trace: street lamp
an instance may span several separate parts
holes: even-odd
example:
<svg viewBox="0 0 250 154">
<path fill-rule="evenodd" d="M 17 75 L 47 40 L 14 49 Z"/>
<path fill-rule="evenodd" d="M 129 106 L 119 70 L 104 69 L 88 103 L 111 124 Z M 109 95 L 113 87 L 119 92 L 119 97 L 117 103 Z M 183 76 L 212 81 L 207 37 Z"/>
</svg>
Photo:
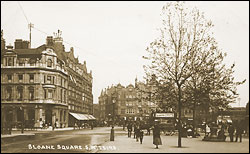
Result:
<svg viewBox="0 0 250 154">
<path fill-rule="evenodd" d="M 114 119 L 115 115 L 115 104 L 116 100 L 114 98 L 112 102 L 113 104 L 113 127 L 115 123 Z"/>
<path fill-rule="evenodd" d="M 22 118 L 21 131 L 22 135 L 24 132 L 24 110 L 22 104 L 20 108 L 20 109 L 22 112 Z"/>
</svg>

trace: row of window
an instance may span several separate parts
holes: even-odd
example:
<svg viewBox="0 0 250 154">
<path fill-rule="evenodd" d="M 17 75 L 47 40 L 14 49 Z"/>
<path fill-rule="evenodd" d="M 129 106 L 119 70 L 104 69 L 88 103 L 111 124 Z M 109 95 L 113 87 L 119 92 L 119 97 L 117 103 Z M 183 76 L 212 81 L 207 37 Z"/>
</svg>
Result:
<svg viewBox="0 0 250 154">
<path fill-rule="evenodd" d="M 121 114 L 126 114 L 124 113 L 128 114 L 132 114 L 136 113 L 136 109 L 130 108 L 128 109 L 121 109 Z M 138 113 L 145 113 L 145 114 L 149 113 L 149 110 L 140 110 L 142 111 L 138 111 Z"/>
<path fill-rule="evenodd" d="M 18 101 L 22 101 L 23 100 L 24 88 L 22 86 L 18 86 L 17 89 L 17 99 Z M 11 101 L 13 98 L 12 93 L 12 89 L 11 87 L 7 87 L 6 90 L 6 94 L 7 98 L 6 96 L 7 101 Z M 34 91 L 35 93 L 34 87 L 30 87 L 28 88 L 28 92 L 29 96 L 28 94 L 28 99 L 32 101 L 33 99 L 34 101 Z"/>
<path fill-rule="evenodd" d="M 47 99 L 53 99 L 53 94 L 54 96 L 55 90 L 53 89 L 44 89 L 44 98 Z M 17 99 L 18 101 L 22 101 L 24 96 L 24 88 L 22 86 L 18 86 L 17 89 Z M 13 98 L 12 94 L 13 92 L 11 87 L 7 87 L 6 90 L 6 94 L 7 98 L 6 96 L 7 101 L 11 101 Z M 35 92 L 34 87 L 29 86 L 31 87 L 28 88 L 28 95 L 29 93 L 28 99 L 32 101 L 33 99 L 34 101 L 34 96 Z M 60 94 L 61 102 L 66 101 L 66 91 L 62 91 L 64 90 L 62 88 Z"/>
<path fill-rule="evenodd" d="M 78 111 L 82 111 L 81 107 L 72 105 L 68 105 L 68 109 L 71 110 Z"/>
<path fill-rule="evenodd" d="M 51 84 L 55 84 L 55 77 L 52 75 L 44 75 L 44 83 Z M 28 74 L 29 78 L 29 82 L 32 83 L 34 82 L 34 75 L 36 74 Z M 7 78 L 8 82 L 12 82 L 13 80 L 13 75 L 11 74 L 7 74 Z M 18 80 L 19 82 L 23 82 L 24 76 L 24 74 L 18 74 Z M 66 86 L 66 80 L 63 78 L 61 78 L 61 80 L 60 85 L 64 87 Z"/>
<path fill-rule="evenodd" d="M 13 80 L 13 75 L 11 74 L 7 74 L 7 78 L 8 82 L 12 82 Z M 34 82 L 34 74 L 30 74 L 28 75 L 29 77 L 29 82 L 32 83 Z M 23 74 L 18 74 L 18 80 L 19 82 L 23 82 L 24 76 Z"/>
<path fill-rule="evenodd" d="M 7 57 L 5 60 L 5 65 L 8 66 L 14 66 L 14 57 Z M 26 58 L 18 58 L 17 60 L 18 62 L 18 66 L 24 66 L 25 64 Z M 35 66 L 37 59 L 33 58 L 31 58 L 28 60 L 28 64 L 31 66 Z M 51 67 L 50 68 L 53 66 L 53 62 L 52 59 L 47 59 L 47 67 Z"/>
</svg>

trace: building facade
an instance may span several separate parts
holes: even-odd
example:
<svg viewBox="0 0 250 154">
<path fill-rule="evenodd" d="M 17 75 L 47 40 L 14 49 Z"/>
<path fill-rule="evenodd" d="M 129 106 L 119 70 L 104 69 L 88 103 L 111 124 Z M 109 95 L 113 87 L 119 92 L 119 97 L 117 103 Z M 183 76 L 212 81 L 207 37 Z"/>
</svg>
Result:
<svg viewBox="0 0 250 154">
<path fill-rule="evenodd" d="M 29 42 L 18 39 L 14 42 L 14 47 L 10 45 L 6 47 L 2 32 L 1 39 L 1 100 L 2 124 L 10 124 L 14 127 L 19 127 L 21 123 L 26 127 L 41 127 L 43 122 L 49 126 L 56 124 L 57 127 L 68 127 L 69 123 L 69 113 L 72 112 L 91 114 L 93 101 L 92 88 L 92 74 L 87 72 L 86 63 L 83 64 L 79 63 L 77 58 L 74 58 L 73 52 L 73 48 L 68 52 L 65 51 L 60 31 L 57 32 L 54 39 L 52 36 L 47 36 L 46 43 L 36 48 L 29 48 Z"/>
<path fill-rule="evenodd" d="M 149 117 L 153 109 L 154 111 L 159 106 L 154 101 L 150 99 L 150 96 L 152 92 L 152 88 L 150 89 L 145 83 L 141 82 L 137 82 L 137 78 L 135 81 L 135 85 L 131 84 L 125 87 L 120 84 L 115 85 L 117 86 L 112 86 L 102 90 L 101 94 L 98 99 L 99 99 L 100 119 L 100 120 L 109 121 L 107 122 L 115 121 L 119 123 L 123 122 L 123 120 L 135 120 L 138 118 L 142 119 L 146 117 Z"/>
</svg>

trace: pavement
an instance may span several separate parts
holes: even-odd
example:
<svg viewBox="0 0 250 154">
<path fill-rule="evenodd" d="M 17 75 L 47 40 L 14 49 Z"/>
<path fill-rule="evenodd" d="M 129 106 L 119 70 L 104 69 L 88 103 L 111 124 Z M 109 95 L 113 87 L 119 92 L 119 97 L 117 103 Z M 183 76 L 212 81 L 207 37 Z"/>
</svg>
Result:
<svg viewBox="0 0 250 154">
<path fill-rule="evenodd" d="M 104 142 L 101 146 L 104 148 L 100 148 L 95 152 L 100 153 L 249 153 L 249 138 L 243 138 L 243 142 L 229 142 L 229 137 L 227 137 L 226 142 L 210 142 L 202 141 L 203 137 L 204 136 L 201 136 L 197 138 L 182 138 L 182 147 L 180 148 L 177 147 L 178 143 L 178 137 L 177 135 L 173 136 L 169 136 L 161 135 L 162 143 L 163 145 L 159 145 L 159 149 L 155 149 L 155 145 L 153 145 L 153 136 L 147 136 L 145 135 L 143 139 L 143 143 L 138 142 L 133 138 L 128 138 L 127 135 L 116 135 L 115 137 L 115 141 Z"/>
<path fill-rule="evenodd" d="M 122 127 L 115 127 L 115 141 L 109 141 L 110 133 L 110 127 L 98 127 L 91 130 L 90 128 L 80 129 L 66 128 L 53 130 L 35 130 L 31 131 L 27 130 L 22 135 L 20 131 L 13 131 L 11 135 L 1 135 L 1 149 L 3 148 L 7 152 L 22 152 L 26 153 L 35 152 L 50 153 L 59 152 L 68 153 L 66 152 L 93 153 L 159 153 L 249 153 L 249 138 L 243 137 L 242 143 L 238 142 L 229 143 L 229 137 L 227 137 L 226 142 L 210 142 L 202 141 L 203 136 L 196 138 L 182 138 L 182 147 L 180 148 L 177 147 L 178 142 L 178 138 L 177 134 L 173 136 L 169 136 L 161 135 L 163 145 L 159 145 L 159 149 L 155 149 L 155 145 L 153 145 L 153 136 L 144 135 L 143 143 L 141 144 L 133 138 L 128 138 L 127 135 L 127 131 L 122 130 Z M 76 151 L 68 150 L 31 150 L 27 149 L 27 145 L 31 143 L 37 145 L 41 144 L 58 145 L 70 145 L 68 144 L 76 145 L 80 145 L 86 148 L 87 145 L 89 149 L 85 149 Z"/>
<path fill-rule="evenodd" d="M 2 135 L 1 133 L 1 139 L 11 137 L 20 136 L 24 136 L 35 135 L 35 133 L 49 133 L 53 131 L 52 128 L 46 128 L 48 129 L 44 129 L 30 130 L 24 130 L 24 133 L 21 133 L 21 130 L 17 130 L 13 129 L 11 132 L 11 134 L 4 134 Z M 71 127 L 66 127 L 68 128 L 59 128 L 53 130 L 55 131 L 63 131 L 72 130 L 75 128 Z"/>
</svg>

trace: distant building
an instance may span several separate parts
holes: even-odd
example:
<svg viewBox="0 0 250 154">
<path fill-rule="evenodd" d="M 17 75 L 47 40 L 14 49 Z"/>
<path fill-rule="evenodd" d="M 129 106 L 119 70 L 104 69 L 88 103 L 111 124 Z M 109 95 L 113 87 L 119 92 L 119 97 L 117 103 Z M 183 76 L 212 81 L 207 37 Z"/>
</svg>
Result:
<svg viewBox="0 0 250 154">
<path fill-rule="evenodd" d="M 124 120 L 135 120 L 138 118 L 143 119 L 141 118 L 149 117 L 151 113 L 152 110 L 156 110 L 157 106 L 158 106 L 153 99 L 151 101 L 152 88 L 150 89 L 147 85 L 147 84 L 141 82 L 137 82 L 137 78 L 135 81 L 135 86 L 131 84 L 125 87 L 120 84 L 115 85 L 117 86 L 112 86 L 102 90 L 101 94 L 99 97 L 100 119 L 103 120 L 111 122 L 114 120 L 117 122 L 121 122 Z"/>
<path fill-rule="evenodd" d="M 13 127 L 18 127 L 20 123 L 24 123 L 26 127 L 41 127 L 42 122 L 50 126 L 53 124 L 58 123 L 57 127 L 67 127 L 70 123 L 69 117 L 70 113 L 79 113 L 92 114 L 93 95 L 92 94 L 92 74 L 87 72 L 86 63 L 79 63 L 78 59 L 73 56 L 73 47 L 70 52 L 65 52 L 63 41 L 59 30 L 55 37 L 47 36 L 46 43 L 36 48 L 29 48 L 29 42 L 20 39 L 16 39 L 14 47 L 10 45 L 5 46 L 5 41 L 2 32 L 1 39 L 1 111 L 2 115 L 1 120 L 3 124 L 12 124 Z"/>
<path fill-rule="evenodd" d="M 100 119 L 100 109 L 99 104 L 93 104 L 93 115 L 96 119 L 98 122 Z"/>
</svg>

